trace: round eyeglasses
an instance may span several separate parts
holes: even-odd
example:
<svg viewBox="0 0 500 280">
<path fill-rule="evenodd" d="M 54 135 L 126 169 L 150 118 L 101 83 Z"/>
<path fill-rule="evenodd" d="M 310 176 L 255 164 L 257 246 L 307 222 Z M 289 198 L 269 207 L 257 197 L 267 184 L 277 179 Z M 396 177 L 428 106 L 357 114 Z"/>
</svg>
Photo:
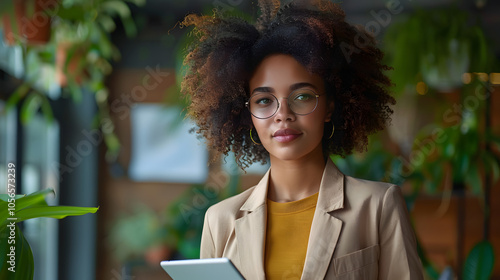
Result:
<svg viewBox="0 0 500 280">
<path fill-rule="evenodd" d="M 253 94 L 245 104 L 253 116 L 260 119 L 266 119 L 274 116 L 279 109 L 280 103 L 277 97 L 270 93 L 264 92 Z M 309 89 L 298 89 L 291 92 L 287 98 L 287 103 L 291 111 L 298 115 L 307 115 L 311 113 L 316 109 L 320 95 Z"/>
</svg>

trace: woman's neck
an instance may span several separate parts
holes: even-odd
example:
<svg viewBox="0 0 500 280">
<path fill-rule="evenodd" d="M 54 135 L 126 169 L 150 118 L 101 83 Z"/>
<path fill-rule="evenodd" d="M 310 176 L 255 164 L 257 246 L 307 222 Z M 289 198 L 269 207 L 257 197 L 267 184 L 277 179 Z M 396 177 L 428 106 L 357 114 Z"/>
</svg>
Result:
<svg viewBox="0 0 500 280">
<path fill-rule="evenodd" d="M 324 159 L 321 155 L 320 157 L 308 158 L 286 161 L 271 157 L 271 169 L 269 181 L 268 198 L 273 201 L 278 202 L 285 202 L 296 201 L 312 195 L 318 192 L 323 174 L 324 169 L 326 164 Z"/>
</svg>

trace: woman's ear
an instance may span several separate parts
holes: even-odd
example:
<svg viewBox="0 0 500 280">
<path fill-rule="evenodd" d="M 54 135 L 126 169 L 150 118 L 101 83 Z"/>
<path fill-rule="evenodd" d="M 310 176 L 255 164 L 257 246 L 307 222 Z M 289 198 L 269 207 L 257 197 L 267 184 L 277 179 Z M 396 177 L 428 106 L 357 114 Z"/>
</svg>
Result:
<svg viewBox="0 0 500 280">
<path fill-rule="evenodd" d="M 326 119 L 325 117 L 325 122 L 330 122 L 334 111 L 334 103 L 335 102 L 331 101 L 328 106 L 327 110 Z"/>
</svg>

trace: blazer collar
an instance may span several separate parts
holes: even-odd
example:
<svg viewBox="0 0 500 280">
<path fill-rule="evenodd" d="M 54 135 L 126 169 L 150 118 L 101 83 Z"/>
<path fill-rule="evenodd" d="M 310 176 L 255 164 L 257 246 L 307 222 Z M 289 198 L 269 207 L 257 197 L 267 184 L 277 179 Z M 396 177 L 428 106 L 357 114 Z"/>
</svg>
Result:
<svg viewBox="0 0 500 280">
<path fill-rule="evenodd" d="M 344 176 L 337 168 L 332 161 L 328 160 L 324 170 L 319 192 L 318 200 L 311 228 L 302 279 L 323 279 L 326 273 L 340 234 L 342 226 L 342 222 L 328 213 L 332 211 L 343 208 L 344 198 Z M 261 180 L 255 187 L 251 194 L 239 210 L 250 212 L 236 220 L 235 229 L 236 237 L 243 273 L 250 279 L 265 279 L 264 270 L 265 237 L 267 222 L 267 209 L 266 204 L 270 170 L 268 170 Z"/>
<path fill-rule="evenodd" d="M 239 256 L 242 261 L 241 266 L 242 272 L 248 279 L 265 280 L 264 265 L 265 238 L 266 234 L 267 218 L 267 209 L 266 204 L 267 190 L 269 178 L 269 170 L 255 187 L 251 194 L 240 209 L 249 213 L 236 220 L 235 225 L 235 230 Z"/>
<path fill-rule="evenodd" d="M 337 168 L 331 160 L 328 160 L 321 182 L 317 205 L 311 227 L 307 250 L 304 266 L 301 279 L 323 279 L 327 272 L 341 232 L 343 222 L 329 213 L 344 207 L 344 176 Z"/>
<path fill-rule="evenodd" d="M 239 210 L 244 211 L 250 211 L 250 212 L 255 210 L 259 207 L 265 204 L 266 204 L 267 196 L 268 184 L 269 182 L 270 168 L 265 174 L 258 184 L 257 184 L 249 197 Z"/>
<path fill-rule="evenodd" d="M 343 187 L 344 183 L 344 174 L 340 172 L 333 162 L 329 159 L 326 164 L 321 182 L 318 200 L 316 208 L 328 212 L 343 208 L 344 204 L 344 191 Z M 268 187 L 269 182 L 270 168 L 255 187 L 252 193 L 240 209 L 242 211 L 253 211 L 264 204 L 266 204 Z"/>
<path fill-rule="evenodd" d="M 325 168 L 321 182 L 317 206 L 317 209 L 322 210 L 326 212 L 330 212 L 338 209 L 342 209 L 344 205 L 344 174 L 340 172 L 333 162 L 329 159 L 326 164 Z"/>
</svg>

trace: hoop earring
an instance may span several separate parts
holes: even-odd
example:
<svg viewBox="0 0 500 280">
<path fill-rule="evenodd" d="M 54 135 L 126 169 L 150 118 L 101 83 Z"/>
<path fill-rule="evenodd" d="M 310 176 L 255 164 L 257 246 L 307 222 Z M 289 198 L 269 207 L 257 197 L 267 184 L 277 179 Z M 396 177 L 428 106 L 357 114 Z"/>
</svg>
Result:
<svg viewBox="0 0 500 280">
<path fill-rule="evenodd" d="M 331 124 L 332 122 L 332 130 L 330 136 L 329 135 L 328 139 L 331 139 L 333 136 L 335 129 L 333 122 L 332 120 Z"/>
<path fill-rule="evenodd" d="M 261 143 L 258 143 L 253 139 L 252 134 L 252 129 L 254 128 L 251 128 L 250 131 L 250 137 L 252 142 L 257 145 L 261 145 Z"/>
</svg>

